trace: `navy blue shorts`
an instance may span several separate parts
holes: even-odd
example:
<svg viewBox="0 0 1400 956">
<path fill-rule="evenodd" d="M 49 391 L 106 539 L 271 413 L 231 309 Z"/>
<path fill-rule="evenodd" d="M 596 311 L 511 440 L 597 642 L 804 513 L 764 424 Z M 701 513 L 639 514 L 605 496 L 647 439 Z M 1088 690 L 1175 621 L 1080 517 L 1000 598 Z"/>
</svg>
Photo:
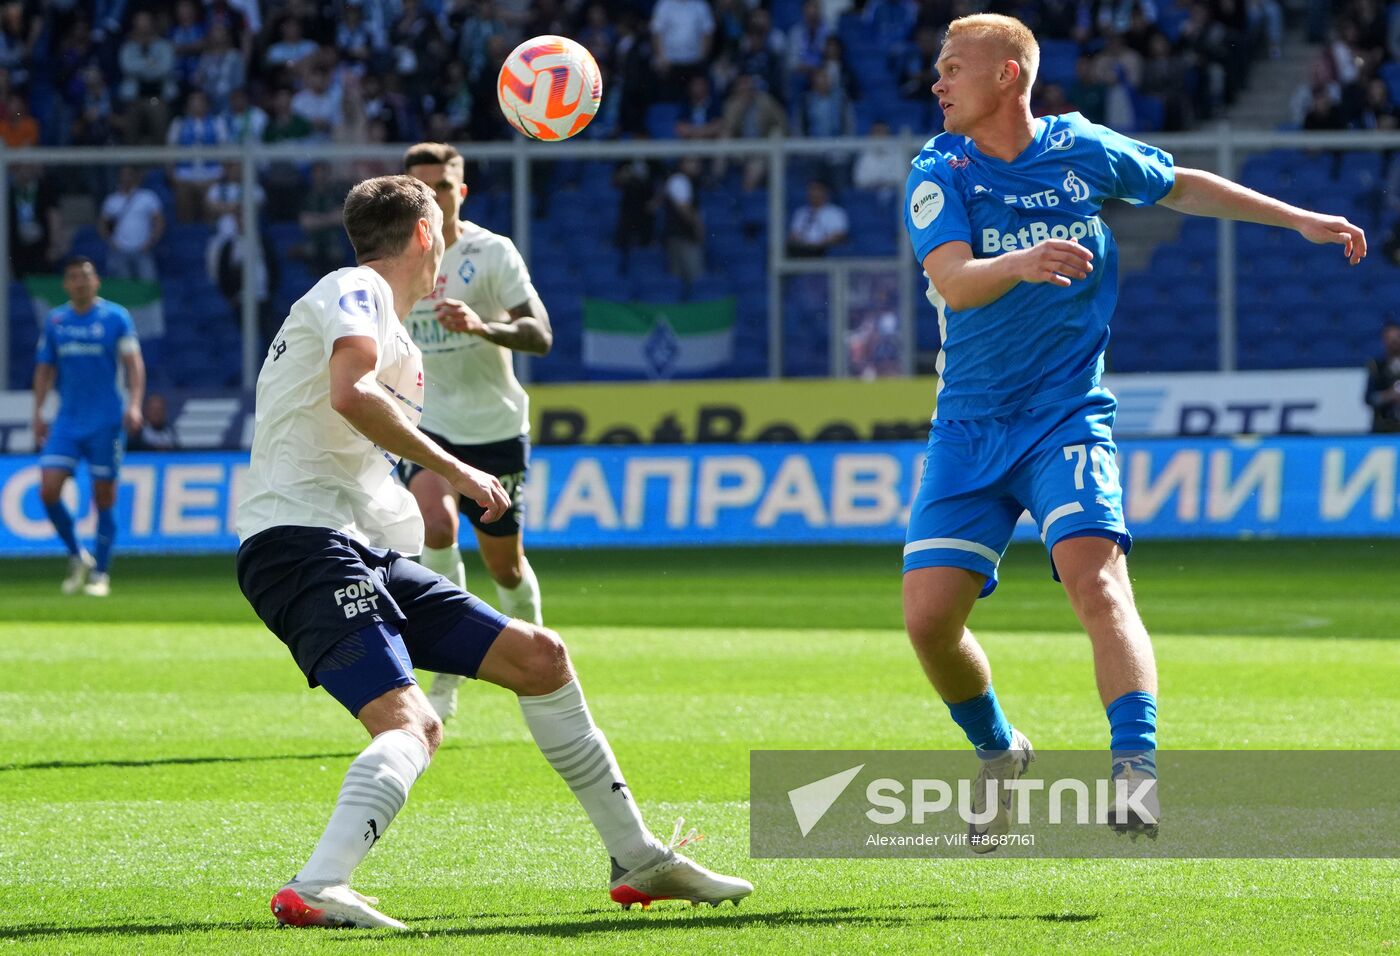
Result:
<svg viewBox="0 0 1400 956">
<path fill-rule="evenodd" d="M 262 621 L 287 646 L 311 686 L 322 684 L 353 713 L 388 689 L 413 683 L 412 666 L 473 677 L 491 645 L 510 619 L 437 574 L 393 551 L 371 548 L 329 529 L 288 526 L 266 530 L 244 541 L 237 555 L 238 586 Z"/>
<path fill-rule="evenodd" d="M 529 465 L 530 445 L 527 435 L 479 445 L 460 445 L 430 431 L 424 432 L 451 455 L 464 463 L 499 479 L 511 500 L 511 507 L 493 523 L 483 523 L 484 508 L 465 496 L 458 495 L 458 509 L 477 530 L 488 537 L 512 537 L 519 534 L 524 522 L 524 490 Z M 400 479 L 407 486 L 415 475 L 426 469 L 404 458 L 397 467 Z"/>
</svg>

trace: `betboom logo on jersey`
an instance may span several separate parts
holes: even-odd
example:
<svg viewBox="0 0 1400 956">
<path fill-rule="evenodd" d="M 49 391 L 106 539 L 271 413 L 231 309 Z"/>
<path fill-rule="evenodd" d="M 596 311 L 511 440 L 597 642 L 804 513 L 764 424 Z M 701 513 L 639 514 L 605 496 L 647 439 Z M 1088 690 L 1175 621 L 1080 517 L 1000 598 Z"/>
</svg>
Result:
<svg viewBox="0 0 1400 956">
<path fill-rule="evenodd" d="M 981 251 L 985 253 L 1010 252 L 1020 249 L 1027 249 L 1051 239 L 1074 239 L 1103 235 L 1103 225 L 1099 217 L 1095 216 L 1083 221 L 1076 221 L 1068 225 L 1059 222 L 1053 226 L 1043 221 L 1032 221 L 1014 232 L 1001 232 L 994 228 L 982 229 Z"/>
</svg>

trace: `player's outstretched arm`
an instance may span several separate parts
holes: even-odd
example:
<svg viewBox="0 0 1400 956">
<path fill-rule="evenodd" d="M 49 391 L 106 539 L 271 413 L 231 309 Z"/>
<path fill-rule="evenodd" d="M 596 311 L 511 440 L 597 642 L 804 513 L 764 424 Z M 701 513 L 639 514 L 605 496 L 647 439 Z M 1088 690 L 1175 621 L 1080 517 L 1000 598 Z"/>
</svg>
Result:
<svg viewBox="0 0 1400 956">
<path fill-rule="evenodd" d="M 1357 264 L 1368 254 L 1365 232 L 1343 217 L 1321 214 L 1293 206 L 1206 171 L 1179 167 L 1175 173 L 1175 185 L 1159 204 L 1187 214 L 1249 222 L 1291 229 L 1315 244 L 1333 243 L 1343 245 L 1345 255 L 1352 266 Z"/>
<path fill-rule="evenodd" d="M 1093 269 L 1093 252 L 1073 240 L 1048 240 L 1029 248 L 986 259 L 974 259 L 969 242 L 951 241 L 937 246 L 923 259 L 924 270 L 949 308 L 956 311 L 983 306 L 999 298 L 1020 282 L 1045 283 L 1068 287 L 1073 280 L 1086 278 Z"/>
<path fill-rule="evenodd" d="M 510 507 L 510 499 L 498 479 L 458 461 L 415 427 L 379 384 L 376 377 L 378 352 L 375 340 L 366 336 L 345 336 L 335 340 L 330 361 L 330 401 L 332 408 L 365 437 L 389 453 L 418 463 L 447 479 L 457 491 L 469 497 L 485 510 L 482 520 L 488 523 L 497 519 Z"/>
</svg>

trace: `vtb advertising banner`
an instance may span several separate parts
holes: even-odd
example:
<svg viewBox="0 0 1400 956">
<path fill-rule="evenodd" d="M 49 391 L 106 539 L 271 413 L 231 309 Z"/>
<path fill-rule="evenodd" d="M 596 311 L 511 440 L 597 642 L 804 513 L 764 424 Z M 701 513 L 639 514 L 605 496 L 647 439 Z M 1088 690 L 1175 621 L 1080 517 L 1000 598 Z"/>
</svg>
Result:
<svg viewBox="0 0 1400 956">
<path fill-rule="evenodd" d="M 532 547 L 585 547 L 854 542 L 899 544 L 922 469 L 924 446 L 916 441 L 817 444 L 547 447 L 536 449 L 524 495 L 527 533 Z M 1252 440 L 1180 439 L 1125 441 L 1119 446 L 1118 461 L 1130 530 L 1139 538 L 1197 538 L 1383 536 L 1400 534 L 1397 506 L 1400 437 L 1321 438 L 1300 436 Z M 119 506 L 121 550 L 156 552 L 232 551 L 236 546 L 235 511 L 248 463 L 244 453 L 132 454 L 122 468 Z M 39 500 L 39 472 L 34 458 L 0 457 L 0 555 L 57 554 L 57 546 Z M 85 478 L 67 489 L 82 534 L 91 535 L 93 521 Z M 1025 517 L 1017 535 L 1033 541 L 1035 529 Z"/>
</svg>

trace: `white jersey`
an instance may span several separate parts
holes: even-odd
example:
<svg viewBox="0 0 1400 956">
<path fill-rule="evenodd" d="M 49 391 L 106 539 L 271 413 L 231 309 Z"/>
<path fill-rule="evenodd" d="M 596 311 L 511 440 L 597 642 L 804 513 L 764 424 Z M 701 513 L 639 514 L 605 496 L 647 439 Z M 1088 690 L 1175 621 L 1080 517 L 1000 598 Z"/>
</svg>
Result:
<svg viewBox="0 0 1400 956">
<path fill-rule="evenodd" d="M 422 550 L 424 527 L 414 498 L 394 480 L 395 458 L 360 434 L 330 404 L 329 362 L 334 342 L 341 337 L 362 336 L 374 339 L 378 348 L 377 381 L 415 424 L 420 417 L 423 397 L 422 357 L 395 315 L 392 291 L 381 275 L 366 267 L 341 269 L 325 277 L 294 305 L 268 352 L 257 381 L 255 427 L 249 468 L 236 515 L 240 541 L 275 526 L 299 526 L 334 529 L 367 545 L 415 555 Z"/>
<path fill-rule="evenodd" d="M 404 322 L 412 338 L 422 351 L 427 388 L 422 428 L 456 444 L 475 445 L 511 439 L 529 432 L 528 398 L 513 371 L 511 350 L 471 334 L 451 332 L 439 325 L 434 308 L 444 297 L 463 301 L 486 322 L 507 320 L 510 309 L 521 305 L 536 294 L 524 262 L 511 240 L 469 222 L 462 222 L 460 238 L 446 250 L 433 292 L 415 305 Z"/>
</svg>

